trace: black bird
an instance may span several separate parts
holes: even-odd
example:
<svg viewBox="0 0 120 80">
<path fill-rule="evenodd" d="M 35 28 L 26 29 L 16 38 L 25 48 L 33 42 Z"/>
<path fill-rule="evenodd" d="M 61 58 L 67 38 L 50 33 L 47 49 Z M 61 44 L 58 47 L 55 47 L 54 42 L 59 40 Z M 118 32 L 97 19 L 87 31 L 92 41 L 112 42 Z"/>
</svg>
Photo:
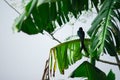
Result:
<svg viewBox="0 0 120 80">
<path fill-rule="evenodd" d="M 78 37 L 79 36 L 81 44 L 80 53 L 82 50 L 82 49 L 86 52 L 86 56 L 88 56 L 88 52 L 84 44 L 85 33 L 84 32 L 81 26 L 77 32 Z"/>
</svg>

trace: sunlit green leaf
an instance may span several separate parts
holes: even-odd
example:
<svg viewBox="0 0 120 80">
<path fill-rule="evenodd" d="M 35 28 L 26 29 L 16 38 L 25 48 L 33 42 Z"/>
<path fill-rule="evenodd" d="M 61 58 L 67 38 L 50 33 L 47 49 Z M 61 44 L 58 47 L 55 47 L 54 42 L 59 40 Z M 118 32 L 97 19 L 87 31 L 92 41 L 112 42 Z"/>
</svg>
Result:
<svg viewBox="0 0 120 80">
<path fill-rule="evenodd" d="M 64 74 L 64 70 L 67 69 L 68 69 L 68 68 L 71 64 L 75 64 L 74 63 L 82 58 L 83 54 L 85 54 L 84 51 L 80 53 L 80 47 L 81 43 L 80 45 L 80 40 L 72 40 L 74 41 L 69 41 L 61 44 L 54 47 L 50 50 L 52 53 L 50 53 L 52 57 L 52 55 L 56 58 L 54 58 L 56 62 L 57 60 L 58 67 L 61 74 Z M 85 45 L 89 53 L 89 46 L 90 42 L 89 44 L 89 39 L 85 39 Z M 54 65 L 54 62 L 50 62 L 53 63 Z"/>
</svg>

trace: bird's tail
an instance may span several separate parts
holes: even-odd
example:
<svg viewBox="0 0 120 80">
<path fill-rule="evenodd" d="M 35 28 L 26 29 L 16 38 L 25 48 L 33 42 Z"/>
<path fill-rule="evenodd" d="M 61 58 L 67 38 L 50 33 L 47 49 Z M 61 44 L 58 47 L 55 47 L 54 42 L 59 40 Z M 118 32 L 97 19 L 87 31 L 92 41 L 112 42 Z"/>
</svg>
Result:
<svg viewBox="0 0 120 80">
<path fill-rule="evenodd" d="M 89 54 L 87 48 L 85 46 L 84 42 L 82 42 L 81 45 L 80 53 L 82 50 L 82 48 L 85 52 L 85 56 L 89 56 Z"/>
</svg>

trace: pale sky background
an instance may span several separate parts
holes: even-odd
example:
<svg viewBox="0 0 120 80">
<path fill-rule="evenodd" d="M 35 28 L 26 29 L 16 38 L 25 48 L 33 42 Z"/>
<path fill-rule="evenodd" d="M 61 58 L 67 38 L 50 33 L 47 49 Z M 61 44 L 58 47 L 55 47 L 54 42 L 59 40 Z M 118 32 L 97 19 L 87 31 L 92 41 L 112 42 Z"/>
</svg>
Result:
<svg viewBox="0 0 120 80">
<path fill-rule="evenodd" d="M 31 36 L 21 32 L 19 33 L 14 33 L 12 29 L 12 26 L 15 18 L 19 15 L 12 9 L 2 0 L 0 0 L 0 80 L 41 80 L 43 73 L 44 68 L 46 60 L 48 57 L 50 48 L 58 44 L 56 41 L 54 41 L 46 35 L 36 34 L 38 35 L 31 35 Z M 61 30 L 57 33 L 56 32 L 55 37 L 61 39 L 59 40 L 64 41 L 65 39 L 65 37 L 67 37 L 73 34 L 74 35 L 76 35 L 76 31 L 78 30 L 79 25 L 81 26 L 85 26 L 87 27 L 83 27 L 86 32 L 89 29 L 91 21 L 93 20 L 95 16 L 93 15 L 89 16 L 89 17 L 86 14 L 85 17 L 81 17 L 81 19 L 77 21 L 75 25 L 73 26 L 78 26 L 72 30 L 71 24 L 69 22 L 66 26 L 66 27 Z M 119 80 L 120 78 L 120 72 L 118 68 L 118 67 L 112 65 L 104 64 L 99 62 L 97 65 L 99 68 L 107 73 L 108 73 L 111 68 L 116 75 L 116 80 Z M 57 79 L 66 79 L 68 76 L 78 64 L 82 62 L 84 60 L 80 60 L 82 61 L 79 61 L 74 65 L 69 68 L 65 73 L 66 73 L 65 76 L 60 75 L 58 71 L 57 75 Z M 106 60 L 114 61 L 115 62 L 114 58 L 110 58 L 109 56 L 103 56 L 102 58 Z M 88 20 L 84 19 L 86 16 L 87 19 L 87 17 L 90 19 Z"/>
</svg>

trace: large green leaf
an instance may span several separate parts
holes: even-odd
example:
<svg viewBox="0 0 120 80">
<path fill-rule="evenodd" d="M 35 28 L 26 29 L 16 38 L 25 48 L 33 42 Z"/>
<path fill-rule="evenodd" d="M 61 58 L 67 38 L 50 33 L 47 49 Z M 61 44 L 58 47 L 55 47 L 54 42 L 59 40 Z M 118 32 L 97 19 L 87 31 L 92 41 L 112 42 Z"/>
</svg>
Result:
<svg viewBox="0 0 120 80">
<path fill-rule="evenodd" d="M 117 5 L 120 5 L 120 0 L 105 0 L 103 6 L 102 6 L 98 15 L 92 23 L 92 27 L 89 29 L 88 33 L 91 38 L 91 53 L 94 53 L 91 55 L 96 56 L 96 54 L 98 58 L 99 57 L 101 53 L 101 52 L 105 51 L 103 52 L 110 54 L 112 56 L 116 56 L 116 51 L 119 51 L 120 49 L 120 30 L 118 24 L 119 26 L 120 20 L 120 14 L 119 16 L 120 10 L 119 11 L 120 7 Z"/>
<path fill-rule="evenodd" d="M 115 80 L 115 75 L 112 71 L 111 69 L 107 76 L 107 80 Z"/>
<path fill-rule="evenodd" d="M 68 68 L 69 66 L 73 64 L 77 61 L 81 59 L 83 54 L 85 54 L 84 50 L 83 52 L 80 52 L 80 48 L 81 44 L 80 45 L 80 40 L 72 40 L 74 41 L 69 41 L 58 45 L 52 48 L 51 47 L 50 53 L 50 57 L 54 57 L 54 60 L 50 58 L 50 66 L 53 66 L 57 62 L 59 70 L 61 74 L 64 74 L 64 70 Z M 84 41 L 86 47 L 89 53 L 89 46 L 90 42 L 89 44 L 90 40 L 89 39 L 85 39 L 85 43 Z M 51 71 L 55 70 L 54 67 L 51 67 L 50 70 Z"/>
<path fill-rule="evenodd" d="M 28 34 L 32 34 L 43 33 L 44 30 L 48 32 L 48 33 L 52 33 L 55 30 L 56 26 L 56 21 L 60 26 L 62 25 L 69 21 L 71 17 L 68 15 L 73 14 L 76 19 L 77 17 L 77 16 L 85 10 L 87 11 L 87 10 L 91 9 L 91 6 L 93 2 L 95 5 L 95 7 L 98 7 L 98 4 L 99 0 L 95 1 L 97 0 L 89 0 L 91 1 L 87 0 L 46 0 L 42 1 L 36 0 L 32 0 L 25 6 L 25 10 L 15 21 L 14 28 L 18 31 L 22 31 Z M 104 0 L 100 0 L 101 4 Z M 92 3 L 91 4 L 91 5 L 88 4 Z"/>
<path fill-rule="evenodd" d="M 89 79 L 87 80 L 107 80 L 106 74 L 99 69 L 88 62 L 86 61 L 83 62 L 83 63 L 74 70 L 70 76 L 70 77 L 74 78 L 75 77 L 84 77 L 85 79 L 85 77 Z"/>
</svg>

